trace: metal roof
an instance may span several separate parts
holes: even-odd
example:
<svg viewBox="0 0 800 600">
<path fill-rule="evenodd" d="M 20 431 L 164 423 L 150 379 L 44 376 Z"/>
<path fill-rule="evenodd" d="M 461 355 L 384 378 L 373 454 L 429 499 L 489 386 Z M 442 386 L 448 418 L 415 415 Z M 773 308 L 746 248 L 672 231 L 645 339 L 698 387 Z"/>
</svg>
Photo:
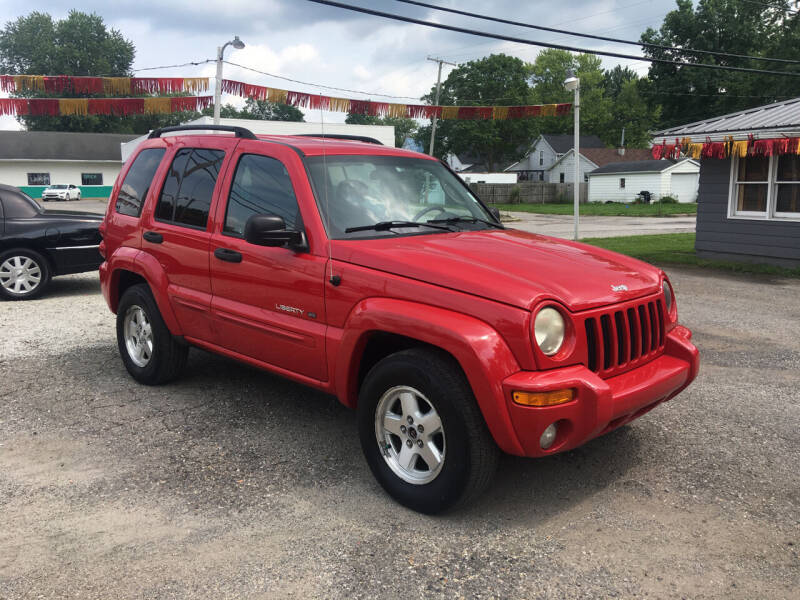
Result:
<svg viewBox="0 0 800 600">
<path fill-rule="evenodd" d="M 121 144 L 138 137 L 130 134 L 118 134 L 63 132 L 0 131 L 0 160 L 7 160 L 11 159 L 50 160 L 121 161 Z"/>
<path fill-rule="evenodd" d="M 659 131 L 653 133 L 653 137 L 691 137 L 715 134 L 730 134 L 756 132 L 761 130 L 800 129 L 800 97 L 767 105 L 753 108 Z"/>
</svg>

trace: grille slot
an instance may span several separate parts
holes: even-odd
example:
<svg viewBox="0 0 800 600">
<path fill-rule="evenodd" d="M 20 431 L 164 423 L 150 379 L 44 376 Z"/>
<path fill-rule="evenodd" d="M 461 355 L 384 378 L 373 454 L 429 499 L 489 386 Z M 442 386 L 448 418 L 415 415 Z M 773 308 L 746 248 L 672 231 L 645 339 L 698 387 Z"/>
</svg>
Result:
<svg viewBox="0 0 800 600">
<path fill-rule="evenodd" d="M 615 310 L 599 311 L 588 316 L 584 322 L 587 346 L 587 367 L 605 377 L 612 376 L 649 361 L 657 355 L 663 348 L 665 340 L 665 318 L 662 302 L 657 299 L 643 302 L 633 303 Z"/>
</svg>

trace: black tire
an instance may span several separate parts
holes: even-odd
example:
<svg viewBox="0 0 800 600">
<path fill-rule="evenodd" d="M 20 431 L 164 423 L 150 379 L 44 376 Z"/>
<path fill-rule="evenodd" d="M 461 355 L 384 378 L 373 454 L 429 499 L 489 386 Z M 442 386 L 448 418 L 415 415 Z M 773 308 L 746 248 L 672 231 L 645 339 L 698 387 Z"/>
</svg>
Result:
<svg viewBox="0 0 800 600">
<path fill-rule="evenodd" d="M 144 284 L 137 284 L 127 289 L 122 296 L 118 306 L 116 323 L 118 347 L 124 365 L 133 378 L 146 385 L 157 385 L 166 383 L 178 377 L 186 365 L 189 347 L 176 341 L 164 322 L 156 303 L 148 286 Z M 151 348 L 146 358 L 133 356 L 129 350 L 125 332 L 126 318 L 130 311 L 132 315 L 140 308 L 145 316 L 151 332 Z"/>
<path fill-rule="evenodd" d="M 363 452 L 373 474 L 385 490 L 402 505 L 425 514 L 434 514 L 466 504 L 482 493 L 491 481 L 497 466 L 499 451 L 489 432 L 467 380 L 457 362 L 448 355 L 432 349 L 423 348 L 400 351 L 379 361 L 366 376 L 359 394 L 358 415 L 359 434 Z M 384 395 L 400 387 L 409 387 L 419 391 L 432 409 L 437 411 L 443 430 L 444 457 L 435 479 L 424 483 L 410 483 L 399 476 L 390 466 L 390 448 L 379 442 L 376 413 Z M 414 441 L 396 436 L 390 440 L 393 445 Z"/>
<path fill-rule="evenodd" d="M 0 297 L 12 300 L 29 300 L 40 296 L 48 286 L 53 275 L 48 260 L 40 254 L 30 249 L 18 248 L 0 253 Z M 28 263 L 25 271 L 34 274 L 38 268 L 39 282 L 28 290 L 21 289 L 17 291 L 11 288 L 17 288 L 16 283 L 11 283 L 15 264 L 25 265 L 29 259 L 35 265 L 35 269 Z M 19 264 L 15 258 L 20 258 Z"/>
</svg>

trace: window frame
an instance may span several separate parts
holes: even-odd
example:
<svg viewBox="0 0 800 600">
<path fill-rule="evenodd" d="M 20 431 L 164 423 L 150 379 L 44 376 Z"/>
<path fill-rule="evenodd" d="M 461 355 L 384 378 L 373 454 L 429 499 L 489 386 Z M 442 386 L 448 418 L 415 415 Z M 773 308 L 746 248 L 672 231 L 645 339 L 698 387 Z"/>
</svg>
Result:
<svg viewBox="0 0 800 600">
<path fill-rule="evenodd" d="M 102 172 L 98 173 L 85 173 L 81 172 L 81 186 L 104 186 L 103 180 L 104 180 Z M 85 176 L 92 176 L 99 177 L 100 183 L 85 183 Z"/>
<path fill-rule="evenodd" d="M 129 218 L 140 219 L 147 199 L 151 192 L 153 184 L 158 182 L 158 174 L 164 163 L 164 157 L 168 155 L 167 148 L 162 146 L 155 146 L 141 149 L 133 158 L 125 173 L 120 183 L 114 198 L 114 214 Z M 125 182 L 135 167 L 137 162 L 143 155 L 152 150 L 162 152 L 151 178 L 150 184 L 146 189 L 144 195 L 139 200 L 138 209 L 135 215 L 124 212 L 119 210 L 120 202 L 119 198 L 124 186 Z"/>
<path fill-rule="evenodd" d="M 26 172 L 27 179 L 28 183 L 27 186 L 51 186 L 51 181 L 50 172 Z M 47 183 L 31 183 L 31 176 L 46 176 Z"/>
<path fill-rule="evenodd" d="M 626 178 L 622 177 L 624 178 L 619 178 L 619 189 L 626 189 Z"/>
<path fill-rule="evenodd" d="M 256 152 L 243 151 L 234 157 L 236 163 L 231 176 L 229 184 L 227 187 L 224 199 L 225 203 L 219 230 L 220 235 L 231 238 L 244 240 L 244 233 L 240 235 L 230 231 L 226 231 L 226 226 L 230 204 L 231 193 L 236 180 L 236 176 L 242 161 L 245 157 L 252 156 L 260 157 L 277 161 L 282 165 L 287 172 L 287 177 L 291 186 L 295 201 L 298 208 L 299 222 L 294 224 L 297 229 L 287 229 L 287 231 L 298 231 L 305 234 L 306 229 L 300 206 L 300 202 L 295 184 L 292 178 L 286 163 L 278 157 Z"/>
<path fill-rule="evenodd" d="M 732 157 L 731 163 L 728 196 L 728 219 L 735 219 L 786 222 L 800 222 L 800 212 L 777 212 L 777 192 L 779 184 L 787 184 L 800 185 L 800 180 L 795 182 L 789 181 L 777 182 L 778 163 L 781 155 L 773 155 L 769 157 L 769 163 L 767 171 L 767 195 L 765 211 L 737 211 L 738 185 L 764 185 L 764 182 L 737 182 L 739 161 L 743 159 L 737 156 Z"/>
<path fill-rule="evenodd" d="M 159 190 L 152 207 L 152 217 L 153 221 L 163 225 L 183 228 L 198 231 L 208 231 L 214 220 L 214 200 L 218 193 L 218 187 L 224 176 L 224 168 L 229 154 L 229 150 L 221 147 L 200 145 L 187 145 L 178 146 L 173 153 L 168 155 L 168 173 L 161 178 Z M 157 216 L 158 207 L 169 176 L 169 171 L 178 155 L 183 150 L 190 150 L 189 159 L 196 150 L 218 151 L 222 153 L 221 163 L 211 193 L 205 226 L 194 225 L 174 220 L 177 209 L 177 195 L 175 204 L 173 208 L 173 219 L 164 219 Z M 179 188 L 183 185 L 183 173 Z M 163 156 L 160 165 L 164 164 Z"/>
</svg>

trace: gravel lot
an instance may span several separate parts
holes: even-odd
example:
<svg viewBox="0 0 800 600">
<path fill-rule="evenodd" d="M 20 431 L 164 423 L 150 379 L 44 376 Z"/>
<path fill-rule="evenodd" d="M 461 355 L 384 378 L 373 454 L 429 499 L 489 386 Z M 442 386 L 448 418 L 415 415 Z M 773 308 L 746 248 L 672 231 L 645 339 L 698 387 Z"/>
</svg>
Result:
<svg viewBox="0 0 800 600">
<path fill-rule="evenodd" d="M 95 273 L 57 279 L 45 299 L 0 306 L 0 598 L 312 598 L 634 598 L 796 598 L 800 587 L 800 392 L 800 281 L 741 277 L 672 269 L 682 321 L 693 328 L 703 361 L 700 378 L 682 395 L 629 426 L 571 452 L 539 461 L 505 457 L 492 489 L 478 504 L 440 518 L 420 516 L 394 504 L 372 479 L 358 446 L 354 415 L 330 397 L 212 355 L 194 350 L 184 379 L 161 389 L 138 386 L 127 376 L 116 352 L 113 318 L 103 302 Z"/>
</svg>

